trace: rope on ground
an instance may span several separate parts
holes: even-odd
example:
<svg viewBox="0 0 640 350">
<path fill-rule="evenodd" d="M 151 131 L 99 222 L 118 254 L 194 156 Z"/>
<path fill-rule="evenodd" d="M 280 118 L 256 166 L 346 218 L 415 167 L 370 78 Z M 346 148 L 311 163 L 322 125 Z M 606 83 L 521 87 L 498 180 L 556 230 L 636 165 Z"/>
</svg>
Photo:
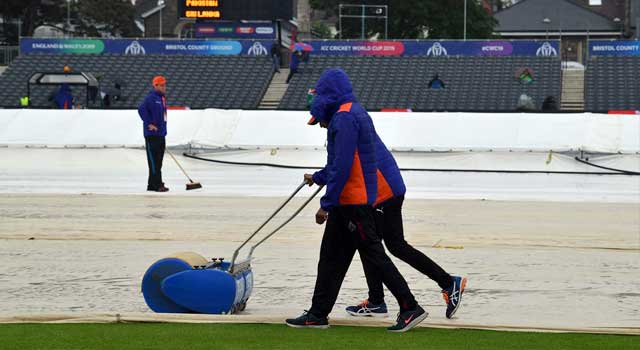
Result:
<svg viewBox="0 0 640 350">
<path fill-rule="evenodd" d="M 614 175 L 633 176 L 640 175 L 640 173 L 610 169 L 614 171 L 604 172 L 561 171 L 529 170 L 502 170 L 480 169 L 456 169 L 422 168 L 400 168 L 401 171 L 414 172 L 451 172 L 474 173 L 495 173 L 518 174 L 551 174 L 574 175 Z M 262 166 L 289 169 L 322 169 L 322 167 L 307 166 L 287 165 L 271 163 L 253 162 L 241 162 L 215 159 L 202 157 L 195 154 L 184 152 L 183 156 L 193 159 L 211 162 L 221 164 L 245 166 Z"/>
<path fill-rule="evenodd" d="M 640 172 L 636 172 L 627 170 L 612 168 L 599 165 L 589 162 L 588 159 L 584 160 L 576 156 L 574 159 L 579 162 L 590 166 L 598 168 L 612 171 L 622 173 L 626 175 L 633 175 L 635 176 L 640 175 Z"/>
</svg>

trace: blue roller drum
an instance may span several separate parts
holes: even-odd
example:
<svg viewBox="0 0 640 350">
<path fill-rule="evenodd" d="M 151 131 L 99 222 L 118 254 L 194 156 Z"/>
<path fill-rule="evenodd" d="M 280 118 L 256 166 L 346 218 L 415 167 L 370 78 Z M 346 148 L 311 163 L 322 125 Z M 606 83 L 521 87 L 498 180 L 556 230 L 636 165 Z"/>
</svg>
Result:
<svg viewBox="0 0 640 350">
<path fill-rule="evenodd" d="M 225 262 L 223 258 L 213 259 L 209 261 L 197 253 L 189 252 L 181 252 L 159 260 L 150 266 L 144 275 L 142 283 L 142 291 L 145 301 L 151 310 L 160 313 L 192 313 L 215 314 L 231 314 L 244 310 L 253 290 L 253 273 L 251 267 L 251 260 L 254 249 L 260 245 L 294 218 L 318 193 L 322 188 L 321 186 L 282 224 L 251 247 L 246 259 L 237 262 L 238 252 L 288 203 L 306 185 L 303 181 L 290 197 L 246 240 L 236 249 L 230 262 Z"/>
<path fill-rule="evenodd" d="M 142 290 L 145 301 L 152 311 L 163 313 L 187 313 L 228 314 L 243 310 L 251 294 L 253 281 L 253 274 L 250 268 L 246 268 L 233 274 L 229 272 L 230 263 L 217 259 L 209 262 L 197 253 L 176 253 L 173 257 L 163 258 L 154 263 L 147 271 L 143 277 Z"/>
</svg>

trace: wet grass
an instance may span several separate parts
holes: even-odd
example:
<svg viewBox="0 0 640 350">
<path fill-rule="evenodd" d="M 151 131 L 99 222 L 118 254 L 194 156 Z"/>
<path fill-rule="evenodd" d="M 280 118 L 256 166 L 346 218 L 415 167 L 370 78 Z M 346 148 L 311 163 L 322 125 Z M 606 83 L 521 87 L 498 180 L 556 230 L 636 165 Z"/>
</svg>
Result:
<svg viewBox="0 0 640 350">
<path fill-rule="evenodd" d="M 351 350 L 394 349 L 482 350 L 513 349 L 519 350 L 538 349 L 588 350 L 593 349 L 640 349 L 640 336 L 629 336 L 564 333 L 560 334 L 466 330 L 451 330 L 420 328 L 401 334 L 388 333 L 384 328 L 334 326 L 327 330 L 294 329 L 281 325 L 247 324 L 179 324 L 138 323 L 134 324 L 11 324 L 0 325 L 0 349 L 30 349 L 65 350 L 84 349 L 116 349 L 120 350 L 135 349 L 186 349 L 190 350 L 265 349 L 347 349 Z"/>
</svg>

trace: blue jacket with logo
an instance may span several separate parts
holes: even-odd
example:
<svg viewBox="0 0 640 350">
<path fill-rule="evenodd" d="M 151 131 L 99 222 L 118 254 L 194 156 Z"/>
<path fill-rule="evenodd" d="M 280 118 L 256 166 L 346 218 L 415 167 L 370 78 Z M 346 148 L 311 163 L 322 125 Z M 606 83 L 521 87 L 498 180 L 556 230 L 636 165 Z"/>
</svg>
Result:
<svg viewBox="0 0 640 350">
<path fill-rule="evenodd" d="M 165 96 L 152 89 L 137 110 L 143 122 L 144 136 L 166 136 L 167 132 L 166 110 L 166 101 Z M 157 131 L 150 131 L 148 128 L 149 124 L 155 125 L 158 129 Z"/>
<path fill-rule="evenodd" d="M 339 69 L 327 69 L 321 76 L 316 86 L 316 94 L 311 109 L 311 114 L 320 122 L 328 123 L 327 138 L 327 163 L 325 167 L 313 175 L 314 182 L 321 184 L 326 184 L 327 189 L 320 202 L 321 208 L 327 211 L 336 206 L 351 205 L 374 205 L 377 195 L 377 185 L 375 147 L 375 131 L 372 120 L 366 111 L 357 101 L 352 92 L 352 86 L 345 72 Z"/>
<path fill-rule="evenodd" d="M 328 170 L 335 160 L 335 152 L 332 137 L 332 129 L 336 129 L 339 125 L 334 125 L 332 121 L 346 112 L 357 113 L 364 113 L 369 121 L 371 120 L 362 107 L 356 101 L 348 78 L 344 72 L 338 69 L 325 71 L 321 77 L 316 87 L 316 93 L 311 110 L 312 116 L 319 121 L 329 122 L 327 149 L 328 153 L 327 166 L 313 175 L 314 182 L 321 185 L 329 184 Z M 396 196 L 400 196 L 406 194 L 406 188 L 398 166 L 393 156 L 376 132 L 371 121 L 371 129 L 373 133 L 374 153 L 376 168 L 375 172 L 376 184 L 376 194 L 373 204 L 376 205 Z M 362 150 L 358 151 L 361 163 L 362 161 Z M 326 89 L 323 94 L 320 90 L 321 86 Z M 335 194 L 333 194 L 327 198 L 335 198 Z M 331 193 L 328 187 L 327 196 Z M 347 112 L 346 105 L 350 105 Z"/>
</svg>

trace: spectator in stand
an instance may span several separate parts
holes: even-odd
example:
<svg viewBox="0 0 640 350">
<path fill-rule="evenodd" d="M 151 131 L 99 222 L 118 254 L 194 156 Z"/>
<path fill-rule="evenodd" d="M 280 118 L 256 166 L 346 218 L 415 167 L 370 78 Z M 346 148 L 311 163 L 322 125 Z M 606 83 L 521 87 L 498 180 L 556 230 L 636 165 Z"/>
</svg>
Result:
<svg viewBox="0 0 640 350">
<path fill-rule="evenodd" d="M 271 56 L 275 72 L 280 74 L 280 54 L 281 56 L 280 50 L 280 46 L 278 42 L 276 41 L 275 40 L 271 48 Z"/>
<path fill-rule="evenodd" d="M 520 74 L 519 77 L 520 82 L 523 84 L 531 84 L 534 80 L 533 75 L 529 69 L 530 68 L 524 68 Z"/>
<path fill-rule="evenodd" d="M 549 95 L 544 100 L 542 106 L 542 112 L 547 113 L 554 113 L 558 111 L 558 107 L 557 102 L 554 97 L 555 96 Z"/>
<path fill-rule="evenodd" d="M 429 88 L 439 90 L 437 89 L 442 89 L 446 88 L 446 86 L 444 82 L 440 79 L 438 73 L 436 73 L 429 82 L 428 85 Z"/>
<path fill-rule="evenodd" d="M 20 102 L 21 108 L 28 108 L 29 106 L 29 98 L 28 96 L 24 96 L 20 98 Z"/>
<path fill-rule="evenodd" d="M 301 57 L 302 56 L 301 52 L 296 50 L 292 52 L 290 63 L 290 71 L 288 76 L 286 80 L 287 85 L 288 84 L 293 76 L 297 71 Z"/>
<path fill-rule="evenodd" d="M 305 64 L 305 65 L 309 63 L 310 59 L 310 52 L 312 52 L 308 49 L 303 49 L 301 53 L 301 59 Z M 307 44 L 303 44 L 306 46 L 307 46 Z"/>
<path fill-rule="evenodd" d="M 535 105 L 531 97 L 525 94 L 521 94 L 518 100 L 516 111 L 523 112 L 535 112 Z"/>
</svg>

